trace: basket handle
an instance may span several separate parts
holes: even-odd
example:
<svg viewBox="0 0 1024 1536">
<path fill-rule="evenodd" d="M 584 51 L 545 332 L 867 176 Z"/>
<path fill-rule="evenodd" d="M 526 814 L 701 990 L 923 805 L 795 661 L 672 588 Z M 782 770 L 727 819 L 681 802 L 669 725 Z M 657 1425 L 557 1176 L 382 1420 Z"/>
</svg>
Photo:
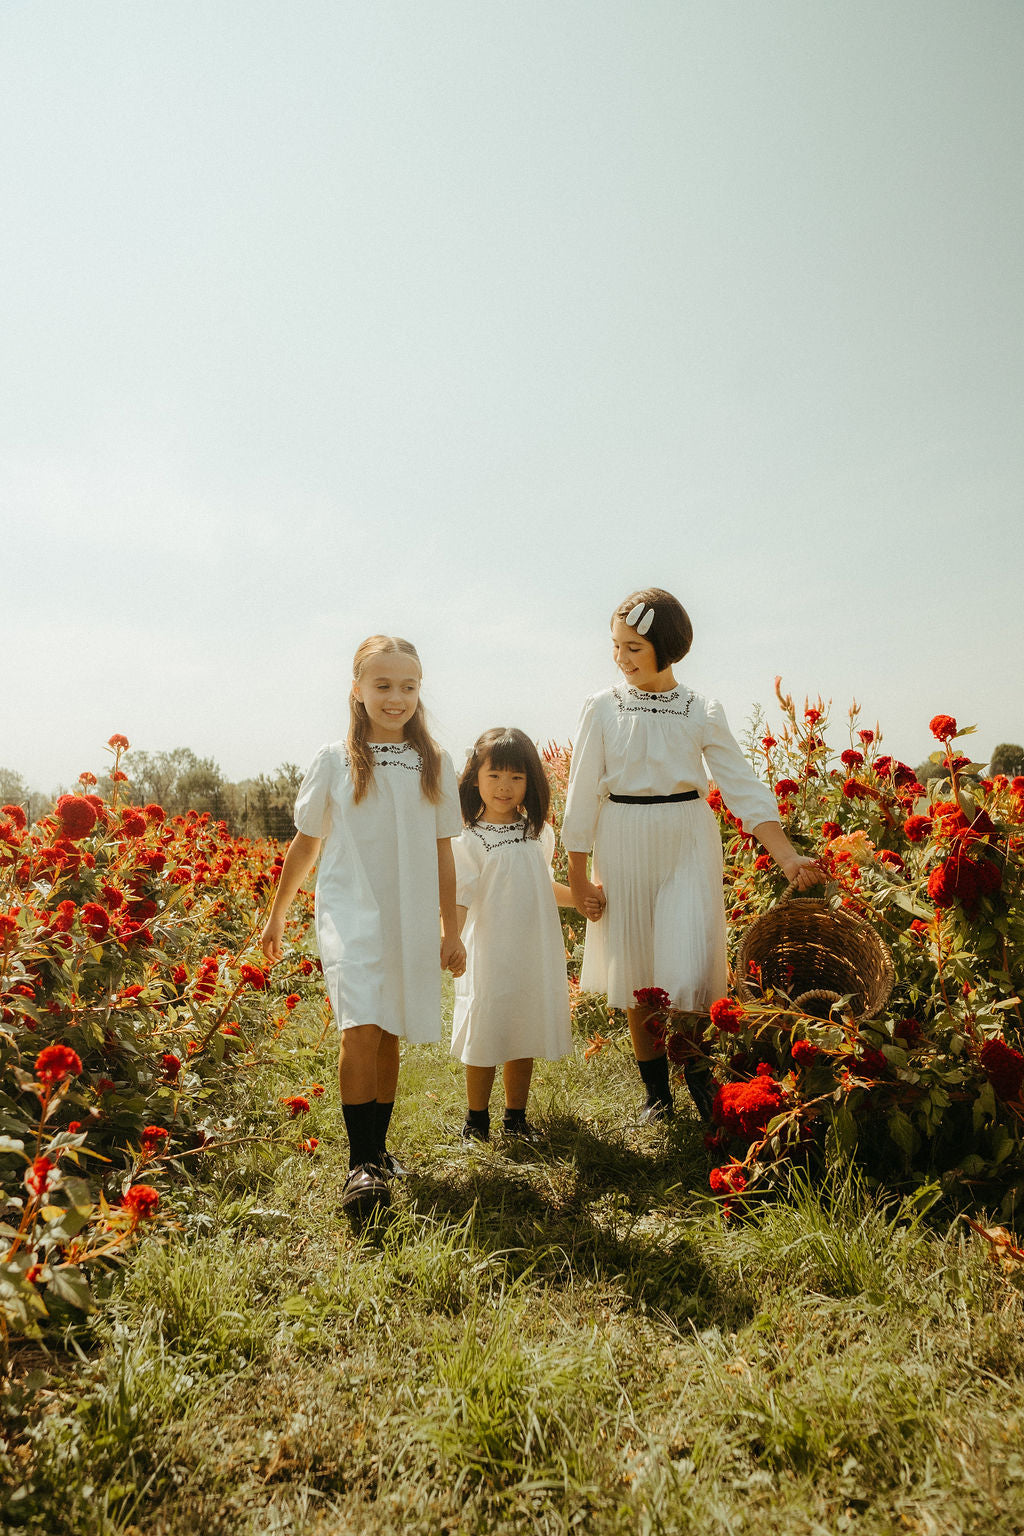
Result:
<svg viewBox="0 0 1024 1536">
<path fill-rule="evenodd" d="M 794 881 L 789 883 L 778 899 L 778 905 L 790 900 L 810 899 L 829 900 L 840 891 L 839 883 L 830 879 L 818 884 L 806 891 L 799 890 Z"/>
</svg>

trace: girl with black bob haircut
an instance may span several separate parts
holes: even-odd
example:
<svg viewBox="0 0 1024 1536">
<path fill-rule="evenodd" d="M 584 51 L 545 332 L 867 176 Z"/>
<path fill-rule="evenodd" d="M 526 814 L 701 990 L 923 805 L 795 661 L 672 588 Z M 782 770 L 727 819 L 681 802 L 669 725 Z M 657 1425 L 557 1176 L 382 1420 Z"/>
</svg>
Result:
<svg viewBox="0 0 1024 1536">
<path fill-rule="evenodd" d="M 501 726 L 487 731 L 480 736 L 474 746 L 459 781 L 459 792 L 464 822 L 467 827 L 474 827 L 484 815 L 485 809 L 479 786 L 479 775 L 488 763 L 492 770 L 525 775 L 526 784 L 520 814 L 525 820 L 531 837 L 538 838 L 548 815 L 550 803 L 550 789 L 537 748 L 527 735 L 518 728 Z"/>
<path fill-rule="evenodd" d="M 503 1127 L 505 1138 L 539 1139 L 525 1118 L 534 1058 L 554 1060 L 571 1053 L 572 1043 L 564 941 L 557 907 L 574 902 L 570 889 L 554 879 L 555 833 L 546 816 L 551 794 L 537 748 L 522 730 L 502 726 L 484 732 L 475 743 L 459 784 L 465 827 L 453 845 L 456 874 L 456 915 L 466 951 L 466 967 L 456 984 L 451 1052 L 466 1068 L 467 1114 L 462 1136 L 467 1146 L 490 1139 L 489 1103 L 497 1067 L 502 1065 L 505 1108 Z M 595 900 L 589 909 L 595 917 L 601 909 Z"/>
<path fill-rule="evenodd" d="M 720 702 L 677 677 L 672 668 L 689 653 L 693 636 L 690 619 L 675 596 L 653 586 L 632 592 L 615 608 L 610 621 L 611 659 L 620 676 L 618 683 L 586 699 L 575 735 L 562 832 L 574 904 L 588 916 L 581 980 L 582 990 L 606 993 L 610 1007 L 625 1008 L 631 1041 L 646 1096 L 640 1115 L 644 1123 L 666 1118 L 674 1112 L 668 1062 L 662 1043 L 646 1029 L 648 1017 L 662 1007 L 665 994 L 673 1007 L 702 1021 L 728 988 L 722 842 L 718 821 L 708 803 L 711 777 L 746 834 L 755 836 L 792 884 L 803 891 L 822 879 L 816 861 L 797 852 L 784 833 L 773 789 L 760 781 L 731 732 Z M 713 1088 L 706 1066 L 689 1062 L 683 1072 L 699 1113 L 710 1119 Z"/>
</svg>

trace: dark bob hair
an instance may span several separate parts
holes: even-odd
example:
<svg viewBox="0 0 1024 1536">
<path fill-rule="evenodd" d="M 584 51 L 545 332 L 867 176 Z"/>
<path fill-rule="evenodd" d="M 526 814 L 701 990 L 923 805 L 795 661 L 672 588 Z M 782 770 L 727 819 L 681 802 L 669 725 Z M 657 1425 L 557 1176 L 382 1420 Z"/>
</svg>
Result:
<svg viewBox="0 0 1024 1536">
<path fill-rule="evenodd" d="M 693 636 L 692 624 L 684 608 L 672 594 L 660 588 L 647 588 L 633 592 L 617 607 L 612 616 L 611 623 L 618 619 L 625 621 L 630 612 L 640 604 L 655 611 L 649 628 L 639 637 L 653 644 L 658 671 L 663 671 L 684 658 L 691 648 Z M 637 619 L 642 624 L 646 612 Z"/>
<path fill-rule="evenodd" d="M 495 769 L 526 774 L 527 786 L 522 803 L 531 836 L 538 837 L 547 817 L 550 801 L 550 790 L 537 747 L 522 730 L 510 727 L 497 727 L 483 733 L 475 743 L 459 781 L 459 792 L 464 821 L 467 826 L 473 826 L 481 819 L 484 809 L 477 782 L 479 773 L 488 762 Z"/>
</svg>

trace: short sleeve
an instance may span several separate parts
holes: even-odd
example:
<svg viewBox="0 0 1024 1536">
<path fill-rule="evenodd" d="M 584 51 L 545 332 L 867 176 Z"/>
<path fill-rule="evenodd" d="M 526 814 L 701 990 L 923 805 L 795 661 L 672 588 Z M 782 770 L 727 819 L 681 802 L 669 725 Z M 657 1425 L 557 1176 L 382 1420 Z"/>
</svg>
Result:
<svg viewBox="0 0 1024 1536">
<path fill-rule="evenodd" d="M 593 846 L 601 799 L 600 792 L 605 770 L 604 735 L 594 696 L 584 703 L 572 749 L 569 780 L 561 835 L 564 848 L 570 852 L 590 852 Z"/>
<path fill-rule="evenodd" d="M 548 822 L 544 822 L 537 838 L 546 863 L 550 870 L 553 863 L 556 845 L 554 827 Z"/>
<path fill-rule="evenodd" d="M 326 838 L 330 829 L 329 803 L 331 782 L 333 771 L 333 756 L 329 745 L 325 745 L 318 751 L 304 777 L 296 799 L 293 818 L 297 830 L 304 835 L 320 839 Z"/>
<path fill-rule="evenodd" d="M 456 774 L 450 755 L 446 752 L 441 753 L 441 797 L 436 807 L 436 839 L 457 838 L 463 829 L 463 821 Z"/>
<path fill-rule="evenodd" d="M 456 879 L 456 904 L 469 908 L 472 904 L 477 890 L 485 856 L 483 846 L 478 836 L 467 830 L 453 840 L 452 845 L 455 863 Z"/>
<path fill-rule="evenodd" d="M 708 699 L 707 704 L 707 717 L 702 748 L 703 757 L 730 811 L 741 823 L 745 832 L 749 833 L 759 824 L 780 821 L 775 795 L 757 776 L 732 734 L 721 705 L 717 699 Z"/>
</svg>

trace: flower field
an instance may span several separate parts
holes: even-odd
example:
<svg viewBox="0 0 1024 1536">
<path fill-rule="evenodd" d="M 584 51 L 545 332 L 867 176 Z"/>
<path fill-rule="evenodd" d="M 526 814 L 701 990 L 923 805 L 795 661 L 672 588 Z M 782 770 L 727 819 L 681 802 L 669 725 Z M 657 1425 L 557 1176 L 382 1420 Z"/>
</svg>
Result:
<svg viewBox="0 0 1024 1536">
<path fill-rule="evenodd" d="M 284 963 L 267 973 L 255 942 L 282 857 L 278 845 L 236 838 L 209 817 L 128 804 L 131 753 L 113 736 L 111 794 L 99 799 L 91 774 L 31 828 L 14 805 L 0 812 L 0 1149 L 5 1423 L 0 1445 L 0 1513 L 13 1532 L 54 1536 L 312 1536 L 588 1530 L 606 1536 L 678 1530 L 811 1536 L 820 1530 L 1016 1532 L 1024 1521 L 1018 1426 L 1024 1410 L 1024 1253 L 1014 1233 L 1021 1182 L 1021 781 L 985 778 L 958 750 L 968 733 L 935 721 L 943 774 L 923 788 L 852 715 L 848 749 L 828 751 L 824 705 L 797 708 L 782 694 L 782 725 L 750 741 L 797 846 L 820 857 L 829 877 L 826 910 L 861 918 L 888 945 L 892 969 L 885 1005 L 865 1013 L 852 993 L 738 967 L 750 925 L 777 912 L 783 884 L 721 809 L 736 984 L 705 1019 L 678 1016 L 652 991 L 652 1025 L 676 1066 L 703 1060 L 715 1083 L 712 1126 L 683 1111 L 667 1129 L 636 1126 L 636 1076 L 622 1021 L 574 988 L 575 1054 L 537 1067 L 531 1113 L 545 1134 L 539 1148 L 461 1147 L 463 1080 L 444 1043 L 406 1052 L 394 1131 L 412 1172 L 382 1230 L 353 1233 L 337 1208 L 346 1161 L 333 1078 L 336 1046 L 309 939 L 310 897 L 295 903 Z M 559 813 L 569 752 L 547 753 Z M 583 923 L 564 913 L 571 974 L 578 963 Z"/>
</svg>

